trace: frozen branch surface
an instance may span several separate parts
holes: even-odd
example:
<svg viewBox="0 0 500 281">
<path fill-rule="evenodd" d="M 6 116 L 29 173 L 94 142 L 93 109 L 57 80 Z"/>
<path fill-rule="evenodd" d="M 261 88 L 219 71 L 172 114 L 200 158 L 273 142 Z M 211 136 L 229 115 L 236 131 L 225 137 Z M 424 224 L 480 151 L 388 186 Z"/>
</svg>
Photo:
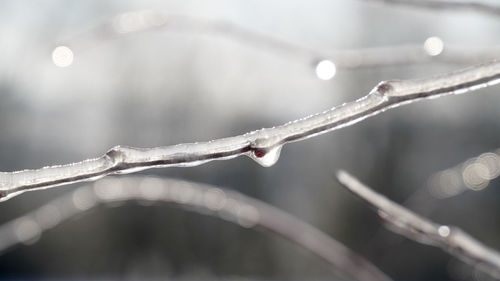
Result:
<svg viewBox="0 0 500 281">
<path fill-rule="evenodd" d="M 458 258 L 472 265 L 496 278 L 500 278 L 500 253 L 497 251 L 488 247 L 457 227 L 442 225 L 433 222 L 390 200 L 384 196 L 379 194 L 362 183 L 345 171 L 339 171 L 337 177 L 341 184 L 372 206 L 392 231 L 396 232 L 418 242 L 438 247 L 448 252 Z"/>
<path fill-rule="evenodd" d="M 146 177 L 126 177 L 121 179 L 111 178 L 81 187 L 66 195 L 62 196 L 23 216 L 6 223 L 0 226 L 0 253 L 20 243 L 29 243 L 38 238 L 44 231 L 52 228 L 67 220 L 102 204 L 118 202 L 135 201 L 153 203 L 164 203 L 226 220 L 247 228 L 258 227 L 285 238 L 309 251 L 330 264 L 339 275 L 350 279 L 367 281 L 371 280 L 380 281 L 387 281 L 391 279 L 371 263 L 352 251 L 317 228 L 297 218 L 262 201 L 248 197 L 238 192 L 224 189 L 209 185 L 178 180 Z"/>
<path fill-rule="evenodd" d="M 47 167 L 39 169 L 0 173 L 0 200 L 5 200 L 23 192 L 84 181 L 96 180 L 110 174 L 124 174 L 152 168 L 179 166 L 195 166 L 214 160 L 226 160 L 242 155 L 248 156 L 263 166 L 270 166 L 277 162 L 283 144 L 302 140 L 353 124 L 391 108 L 424 99 L 453 94 L 459 94 L 500 83 L 500 62 L 494 61 L 488 63 L 435 77 L 422 79 L 385 81 L 380 83 L 367 95 L 355 101 L 343 104 L 326 111 L 271 128 L 266 128 L 233 137 L 204 142 L 190 143 L 154 148 L 137 148 L 117 145 L 101 157 L 71 164 Z"/>
</svg>

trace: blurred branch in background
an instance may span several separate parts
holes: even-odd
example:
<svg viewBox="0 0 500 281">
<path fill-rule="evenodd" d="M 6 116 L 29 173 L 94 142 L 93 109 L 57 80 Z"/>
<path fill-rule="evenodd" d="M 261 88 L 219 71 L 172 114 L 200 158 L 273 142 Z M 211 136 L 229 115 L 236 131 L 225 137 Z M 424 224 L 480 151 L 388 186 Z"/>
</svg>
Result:
<svg viewBox="0 0 500 281">
<path fill-rule="evenodd" d="M 404 207 L 379 194 L 362 183 L 345 171 L 338 171 L 337 176 L 340 183 L 350 191 L 362 199 L 375 209 L 380 217 L 389 228 L 391 230 L 418 242 L 429 245 L 438 247 L 446 251 L 460 259 L 472 265 L 496 278 L 500 278 L 500 253 L 484 245 L 468 234 L 456 227 L 438 224 L 416 214 Z"/>
<path fill-rule="evenodd" d="M 167 179 L 148 177 L 125 177 L 120 179 L 116 178 L 110 178 L 77 189 L 68 194 L 56 199 L 23 216 L 15 219 L 0 226 L 0 253 L 20 243 L 31 243 L 39 239 L 43 232 L 99 205 L 127 201 L 137 201 L 149 204 L 162 203 L 207 215 L 214 216 L 238 224 L 243 227 L 249 228 L 258 227 L 280 236 L 302 247 L 330 264 L 337 274 L 356 280 L 364 280 L 387 281 L 392 280 L 371 263 L 315 227 L 262 201 L 249 197 L 238 192 L 204 184 L 171 179 Z"/>
<path fill-rule="evenodd" d="M 328 80 L 335 76 L 335 68 L 350 69 L 367 67 L 390 66 L 434 62 L 440 62 L 456 64 L 466 63 L 471 64 L 483 62 L 495 59 L 500 53 L 500 46 L 467 46 L 447 44 L 439 37 L 429 37 L 423 44 L 342 50 L 318 50 L 247 29 L 227 21 L 145 10 L 129 12 L 117 15 L 111 20 L 100 23 L 91 28 L 58 42 L 59 45 L 63 45 L 72 49 L 77 53 L 81 52 L 107 40 L 115 40 L 125 35 L 140 32 L 156 32 L 160 31 L 179 32 L 184 34 L 193 33 L 208 36 L 221 36 L 227 39 L 241 42 L 282 56 L 286 56 L 295 61 L 303 61 L 307 64 L 315 67 L 316 74 L 320 79 Z M 62 53 L 55 52 L 55 64 L 61 66 L 67 66 L 66 59 L 70 59 Z M 325 61 L 331 62 L 328 66 Z"/>
<path fill-rule="evenodd" d="M 390 4 L 403 5 L 432 9 L 453 10 L 471 10 L 488 14 L 496 15 L 496 16 L 500 15 L 500 6 L 483 1 L 477 1 L 445 0 L 364 0 L 367 1 L 371 1 Z"/>
</svg>

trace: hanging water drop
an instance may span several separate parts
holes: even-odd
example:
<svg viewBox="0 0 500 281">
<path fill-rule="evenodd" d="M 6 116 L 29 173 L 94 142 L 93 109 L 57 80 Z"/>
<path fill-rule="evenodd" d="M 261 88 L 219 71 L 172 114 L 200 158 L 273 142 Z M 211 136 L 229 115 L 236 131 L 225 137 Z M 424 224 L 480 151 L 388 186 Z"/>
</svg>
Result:
<svg viewBox="0 0 500 281">
<path fill-rule="evenodd" d="M 267 150 L 263 149 L 257 148 L 251 151 L 249 155 L 252 159 L 264 167 L 269 167 L 273 165 L 278 161 L 282 147 L 282 145 L 279 145 Z"/>
<path fill-rule="evenodd" d="M 257 149 L 253 151 L 253 152 L 255 156 L 255 157 L 260 158 L 264 157 L 266 155 L 266 151 L 262 149 Z"/>
</svg>

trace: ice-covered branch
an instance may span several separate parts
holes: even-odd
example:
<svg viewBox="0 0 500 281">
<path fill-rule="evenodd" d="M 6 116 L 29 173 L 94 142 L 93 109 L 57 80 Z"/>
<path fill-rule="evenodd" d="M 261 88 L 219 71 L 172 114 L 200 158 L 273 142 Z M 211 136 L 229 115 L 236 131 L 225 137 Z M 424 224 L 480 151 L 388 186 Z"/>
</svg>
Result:
<svg viewBox="0 0 500 281">
<path fill-rule="evenodd" d="M 337 68 L 349 69 L 367 67 L 401 65 L 410 63 L 415 64 L 435 61 L 449 63 L 477 63 L 492 60 L 498 57 L 500 46 L 478 47 L 470 47 L 447 44 L 438 38 L 431 37 L 422 44 L 343 50 L 320 50 L 284 40 L 270 35 L 257 32 L 227 21 L 196 17 L 183 14 L 174 14 L 165 12 L 143 10 L 127 12 L 114 16 L 112 20 L 102 22 L 89 29 L 57 43 L 68 46 L 77 54 L 95 44 L 104 40 L 113 40 L 129 34 L 134 34 L 140 32 L 177 32 L 198 34 L 202 35 L 219 36 L 226 39 L 241 42 L 247 46 L 251 46 L 283 56 L 288 56 L 294 61 L 302 61 L 316 68 L 316 63 L 326 60 L 332 61 Z"/>
<path fill-rule="evenodd" d="M 326 111 L 287 123 L 283 125 L 250 132 L 242 135 L 205 142 L 189 143 L 163 147 L 149 148 L 136 148 L 124 146 L 116 146 L 101 157 L 71 164 L 47 167 L 39 169 L 0 173 L 0 200 L 4 200 L 23 192 L 84 181 L 92 181 L 110 174 L 124 174 L 157 167 L 194 166 L 215 160 L 226 160 L 242 155 L 248 156 L 263 166 L 268 167 L 277 162 L 282 146 L 288 143 L 302 140 L 350 125 L 394 107 L 414 102 L 419 100 L 453 94 L 459 94 L 500 83 L 500 62 L 494 61 L 488 63 L 438 76 L 422 79 L 385 81 L 380 83 L 367 95 L 355 101 L 343 104 Z"/>
<path fill-rule="evenodd" d="M 420 99 L 454 93 L 461 93 L 497 83 L 500 77 L 500 62 L 493 62 L 464 70 L 432 78 L 401 81 L 390 81 L 382 82 L 377 86 L 366 96 L 356 101 L 338 106 L 324 112 L 301 119 L 276 127 L 263 129 L 238 136 L 206 142 L 182 144 L 173 146 L 150 148 L 136 148 L 121 146 L 115 147 L 99 158 L 62 166 L 55 166 L 39 169 L 0 174 L 0 189 L 4 197 L 23 191 L 87 180 L 93 180 L 112 173 L 128 173 L 154 167 L 179 166 L 194 166 L 213 160 L 220 160 L 232 158 L 241 155 L 247 155 L 265 167 L 275 163 L 278 159 L 281 148 L 285 143 L 297 141 L 349 125 L 393 107 Z"/>
<path fill-rule="evenodd" d="M 451 0 L 368 0 L 373 1 L 392 4 L 405 5 L 424 8 L 435 9 L 443 9 L 466 10 L 471 10 L 494 15 L 500 15 L 500 6 L 484 1 L 473 1 Z"/>
<path fill-rule="evenodd" d="M 391 279 L 372 264 L 343 245 L 316 228 L 287 213 L 259 200 L 251 198 L 235 191 L 224 189 L 209 185 L 178 180 L 146 177 L 126 177 L 121 179 L 111 178 L 78 188 L 69 194 L 60 197 L 25 215 L 0 226 L 0 253 L 19 243 L 27 243 L 39 237 L 43 231 L 52 228 L 77 215 L 101 204 L 136 200 L 154 203 L 160 202 L 180 207 L 203 214 L 214 216 L 236 223 L 244 227 L 258 227 L 285 238 L 309 251 L 327 262 L 341 275 L 358 280 L 366 280 L 387 281 Z"/>
<path fill-rule="evenodd" d="M 379 194 L 360 182 L 345 171 L 338 171 L 337 177 L 341 184 L 372 206 L 378 213 L 391 230 L 418 242 L 438 247 L 485 272 L 496 278 L 500 278 L 500 253 L 495 250 L 488 247 L 460 229 L 456 227 L 437 224 L 419 215 Z"/>
</svg>

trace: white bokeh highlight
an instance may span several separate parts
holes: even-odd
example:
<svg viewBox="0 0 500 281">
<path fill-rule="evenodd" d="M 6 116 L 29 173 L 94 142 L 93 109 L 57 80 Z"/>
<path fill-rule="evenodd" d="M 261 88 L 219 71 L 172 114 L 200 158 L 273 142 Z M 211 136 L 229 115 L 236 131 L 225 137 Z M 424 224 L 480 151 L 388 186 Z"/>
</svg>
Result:
<svg viewBox="0 0 500 281">
<path fill-rule="evenodd" d="M 426 39 L 424 43 L 424 49 L 427 54 L 431 56 L 436 56 L 442 53 L 444 49 L 444 43 L 442 39 L 438 37 L 433 36 Z"/>
<path fill-rule="evenodd" d="M 65 46 L 58 46 L 53 50 L 52 55 L 52 60 L 55 65 L 59 67 L 66 67 L 70 66 L 73 62 L 74 58 L 74 55 L 71 49 Z"/>
<path fill-rule="evenodd" d="M 319 79 L 324 80 L 329 80 L 333 78 L 335 76 L 336 72 L 336 66 L 332 61 L 328 60 L 322 60 L 317 64 L 316 69 L 316 74 Z"/>
</svg>

